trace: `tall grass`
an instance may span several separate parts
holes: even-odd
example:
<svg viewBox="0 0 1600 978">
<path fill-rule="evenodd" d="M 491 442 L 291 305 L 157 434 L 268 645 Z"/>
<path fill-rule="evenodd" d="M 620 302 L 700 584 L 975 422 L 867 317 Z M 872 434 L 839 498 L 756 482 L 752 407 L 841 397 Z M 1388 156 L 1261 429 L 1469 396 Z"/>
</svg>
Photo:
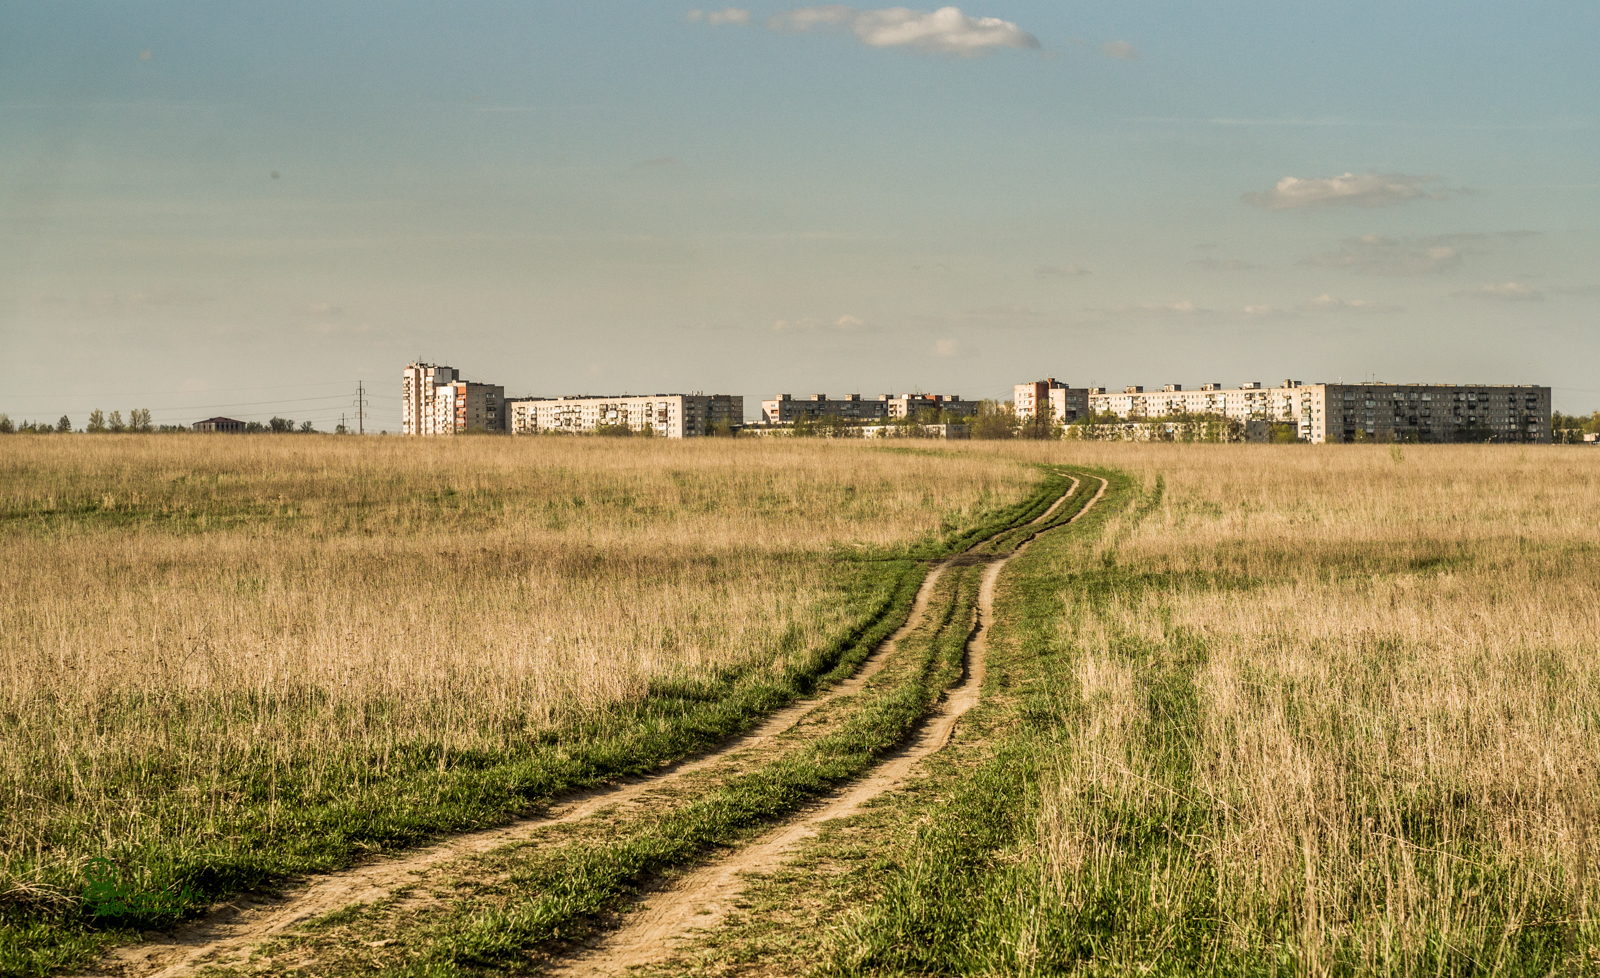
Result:
<svg viewBox="0 0 1600 978">
<path fill-rule="evenodd" d="M 1003 581 L 983 721 L 996 735 L 957 754 L 935 779 L 947 797 L 925 812 L 902 867 L 889 874 L 881 898 L 831 941 L 838 971 L 951 973 L 1498 974 L 1593 973 L 1600 968 L 1600 828 L 1600 520 L 1600 454 L 1578 448 L 1060 445 L 1007 447 L 1003 453 L 1112 466 L 1130 475 L 1136 494 L 1098 516 L 1099 535 L 1043 537 Z"/>
<path fill-rule="evenodd" d="M 499 764 L 655 695 L 704 696 L 704 679 L 756 671 L 782 675 L 880 599 L 887 582 L 861 592 L 850 556 L 878 557 L 936 537 L 1022 496 L 1034 474 L 987 459 L 898 454 L 824 442 L 616 442 L 594 439 L 388 439 L 173 437 L 19 438 L 0 440 L 0 527 L 9 571 L 0 580 L 0 907 L 68 900 L 85 859 L 104 855 L 146 868 L 186 852 L 231 866 L 269 840 L 305 849 L 297 866 L 337 863 L 339 850 L 391 843 L 404 832 L 364 836 L 327 812 L 406 807 L 466 790 L 453 773 Z"/>
<path fill-rule="evenodd" d="M 1064 894 L 1096 866 L 1097 840 L 1081 822 L 1093 812 L 1187 808 L 1206 817 L 1189 870 L 1212 877 L 1217 911 L 1227 923 L 1224 947 L 1263 955 L 1280 946 L 1305 970 L 1403 973 L 1468 968 L 1494 973 L 1594 966 L 1600 802 L 1600 640 L 1600 458 L 1575 450 L 1444 449 L 1259 452 L 1259 465 L 1214 466 L 1196 452 L 1149 455 L 1166 484 L 1161 503 L 1126 534 L 1102 541 L 1100 556 L 1151 582 L 1109 589 L 1090 612 L 1064 616 L 1062 638 L 1080 650 L 1078 677 L 1086 712 L 1080 749 L 1065 754 L 1043 809 L 1052 880 Z M 1161 681 L 1189 685 L 1193 715 L 1179 719 L 1149 693 Z M 1194 880 L 1179 872 L 1150 881 L 1183 907 L 1193 901 Z"/>
</svg>

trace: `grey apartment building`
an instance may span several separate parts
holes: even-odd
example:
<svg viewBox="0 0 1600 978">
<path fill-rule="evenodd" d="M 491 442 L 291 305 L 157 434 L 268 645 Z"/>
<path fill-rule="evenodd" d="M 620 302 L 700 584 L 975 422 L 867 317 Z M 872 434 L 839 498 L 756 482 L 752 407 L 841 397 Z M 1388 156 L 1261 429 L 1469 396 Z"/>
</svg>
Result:
<svg viewBox="0 0 1600 978">
<path fill-rule="evenodd" d="M 917 394 L 883 394 L 874 399 L 865 399 L 859 394 L 852 394 L 839 398 L 831 398 L 825 394 L 814 394 L 804 399 L 795 399 L 789 394 L 782 394 L 762 402 L 761 423 L 772 425 L 790 425 L 801 419 L 815 420 L 824 417 L 835 417 L 852 422 L 866 422 L 914 417 L 923 411 L 934 411 L 967 418 L 977 412 L 978 404 L 955 395 Z"/>
<path fill-rule="evenodd" d="M 512 398 L 505 403 L 511 434 L 591 433 L 602 427 L 625 427 L 639 433 L 650 433 L 669 438 L 689 438 L 709 435 L 717 425 L 738 426 L 743 423 L 743 399 L 742 395 L 657 394 L 653 395 L 631 395 Z"/>
<path fill-rule="evenodd" d="M 1316 443 L 1354 441 L 1363 437 L 1438 442 L 1469 440 L 1548 444 L 1551 440 L 1551 388 L 1531 385 L 1475 384 L 1304 383 L 1287 379 L 1281 386 L 1267 387 L 1257 382 L 1230 388 L 1211 383 L 1189 391 L 1173 384 L 1155 392 L 1133 385 L 1116 394 L 1097 387 L 1089 390 L 1090 409 L 1123 417 L 1159 418 L 1178 414 L 1215 415 L 1241 421 L 1261 420 L 1294 426 L 1300 440 Z"/>
</svg>

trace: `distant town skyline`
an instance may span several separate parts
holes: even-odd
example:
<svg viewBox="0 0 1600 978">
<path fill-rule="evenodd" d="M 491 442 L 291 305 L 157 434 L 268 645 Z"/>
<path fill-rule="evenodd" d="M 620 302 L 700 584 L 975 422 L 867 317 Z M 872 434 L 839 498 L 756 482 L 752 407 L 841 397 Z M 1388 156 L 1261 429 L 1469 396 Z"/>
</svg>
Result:
<svg viewBox="0 0 1600 978">
<path fill-rule="evenodd" d="M 708 390 L 762 397 L 923 390 L 1005 400 L 1016 383 L 1051 374 L 1079 386 L 1365 380 L 1551 385 L 1557 411 L 1600 409 L 1600 131 L 1590 51 L 1600 24 L 1594 4 L 1204 5 L 1151 2 L 1084 10 L 1038 1 L 939 8 L 634 3 L 293 4 L 64 2 L 0 9 L 0 413 L 39 420 L 150 406 L 158 424 L 278 413 L 331 429 L 365 380 L 371 429 L 399 429 L 398 371 L 413 359 L 449 363 L 514 395 Z"/>
</svg>

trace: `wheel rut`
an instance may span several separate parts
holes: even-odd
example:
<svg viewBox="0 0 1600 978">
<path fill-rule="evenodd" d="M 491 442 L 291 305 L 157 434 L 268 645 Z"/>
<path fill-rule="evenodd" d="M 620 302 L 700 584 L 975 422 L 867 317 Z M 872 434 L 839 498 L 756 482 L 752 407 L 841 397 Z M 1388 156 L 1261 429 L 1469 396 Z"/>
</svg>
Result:
<svg viewBox="0 0 1600 978">
<path fill-rule="evenodd" d="M 593 948 L 556 965 L 545 973 L 570 978 L 620 975 L 638 967 L 659 962 L 672 954 L 676 941 L 718 925 L 745 890 L 745 876 L 777 870 L 801 840 L 816 835 L 823 823 L 854 813 L 869 800 L 900 785 L 919 762 L 950 743 L 959 718 L 978 703 L 985 677 L 987 642 L 998 578 L 1006 563 L 1038 535 L 1033 533 L 1007 555 L 989 558 L 980 583 L 975 624 L 967 645 L 965 676 L 923 724 L 910 743 L 885 759 L 874 771 L 822 801 L 802 815 L 720 861 L 688 873 L 669 888 L 648 899 L 621 928 L 610 932 Z M 1080 511 L 1061 525 L 1078 520 L 1103 498 L 1109 482 L 1099 478 L 1100 487 Z M 1045 523 L 1078 486 L 1075 480 L 1071 489 L 1034 523 Z M 970 554 L 951 559 L 975 562 Z"/>
<path fill-rule="evenodd" d="M 837 699 L 858 693 L 884 666 L 900 641 L 925 621 L 936 585 L 949 567 L 987 559 L 968 550 L 934 564 L 924 578 L 905 622 L 874 649 L 852 676 L 816 696 L 800 700 L 776 712 L 752 730 L 699 755 L 678 762 L 652 774 L 565 796 L 543 813 L 485 830 L 458 835 L 431 847 L 324 875 L 282 897 L 246 894 L 213 907 L 205 916 L 163 935 L 147 934 L 148 941 L 116 949 L 87 975 L 121 975 L 127 978 L 179 978 L 206 968 L 242 964 L 262 943 L 291 933 L 306 922 L 348 906 L 386 900 L 426 882 L 430 874 L 446 864 L 526 840 L 546 829 L 583 820 L 602 810 L 638 801 L 689 775 L 709 769 L 733 755 L 777 738 L 800 723 L 807 715 Z M 1077 479 L 1034 523 L 1046 522 L 1077 489 Z M 1005 558 L 992 563 L 986 582 L 996 576 Z"/>
</svg>

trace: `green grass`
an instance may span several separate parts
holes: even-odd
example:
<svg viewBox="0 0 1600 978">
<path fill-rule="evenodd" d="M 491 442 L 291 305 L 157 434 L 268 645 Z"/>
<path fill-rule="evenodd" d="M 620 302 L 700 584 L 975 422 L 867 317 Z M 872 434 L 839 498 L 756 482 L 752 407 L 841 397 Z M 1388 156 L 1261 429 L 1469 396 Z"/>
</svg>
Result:
<svg viewBox="0 0 1600 978">
<path fill-rule="evenodd" d="M 411 847 L 447 834 L 498 824 L 534 812 L 557 795 L 658 768 L 749 729 L 772 710 L 847 676 L 905 617 L 926 570 L 918 561 L 946 555 L 1041 512 L 1065 485 L 1059 477 L 1047 474 L 1032 494 L 1016 505 L 985 512 L 976 523 L 895 551 L 834 555 L 839 599 L 850 607 L 849 625 L 782 675 L 754 668 L 654 683 L 641 700 L 573 719 L 505 754 L 454 752 L 443 758 L 439 744 L 395 745 L 381 760 L 354 752 L 332 764 L 320 757 L 316 779 L 291 762 L 268 781 L 236 778 L 224 787 L 226 845 L 206 846 L 203 831 L 175 832 L 165 848 L 90 853 L 120 865 L 122 886 L 160 900 L 162 907 L 101 917 L 84 897 L 83 880 L 50 880 L 54 887 L 0 894 L 0 975 L 42 975 L 77 966 L 146 929 L 161 929 L 235 892 L 272 889 L 305 874 L 336 870 L 373 853 Z M 934 689 L 924 683 L 906 698 L 880 704 L 874 720 L 795 767 L 741 784 L 722 800 L 582 870 L 594 883 L 583 900 L 570 894 L 555 900 L 579 917 L 621 894 L 628 880 L 694 856 L 839 781 L 902 734 Z M 11 512 L 37 532 L 61 532 L 66 519 L 74 532 L 127 523 L 161 524 L 172 505 L 144 502 Z M 153 756 L 125 771 L 140 795 L 193 790 L 184 773 Z M 266 506 L 231 510 L 228 519 L 293 518 L 290 509 Z M 201 736 L 210 717 L 171 716 L 179 736 Z M 366 788 L 358 805 L 345 800 L 342 784 L 361 782 Z M 178 520 L 186 531 L 224 516 L 219 512 Z M 429 505 L 454 506 L 454 491 L 433 495 Z M 319 692 L 308 687 L 297 693 L 313 701 Z M 529 919 L 555 919 L 545 908 Z"/>
</svg>

